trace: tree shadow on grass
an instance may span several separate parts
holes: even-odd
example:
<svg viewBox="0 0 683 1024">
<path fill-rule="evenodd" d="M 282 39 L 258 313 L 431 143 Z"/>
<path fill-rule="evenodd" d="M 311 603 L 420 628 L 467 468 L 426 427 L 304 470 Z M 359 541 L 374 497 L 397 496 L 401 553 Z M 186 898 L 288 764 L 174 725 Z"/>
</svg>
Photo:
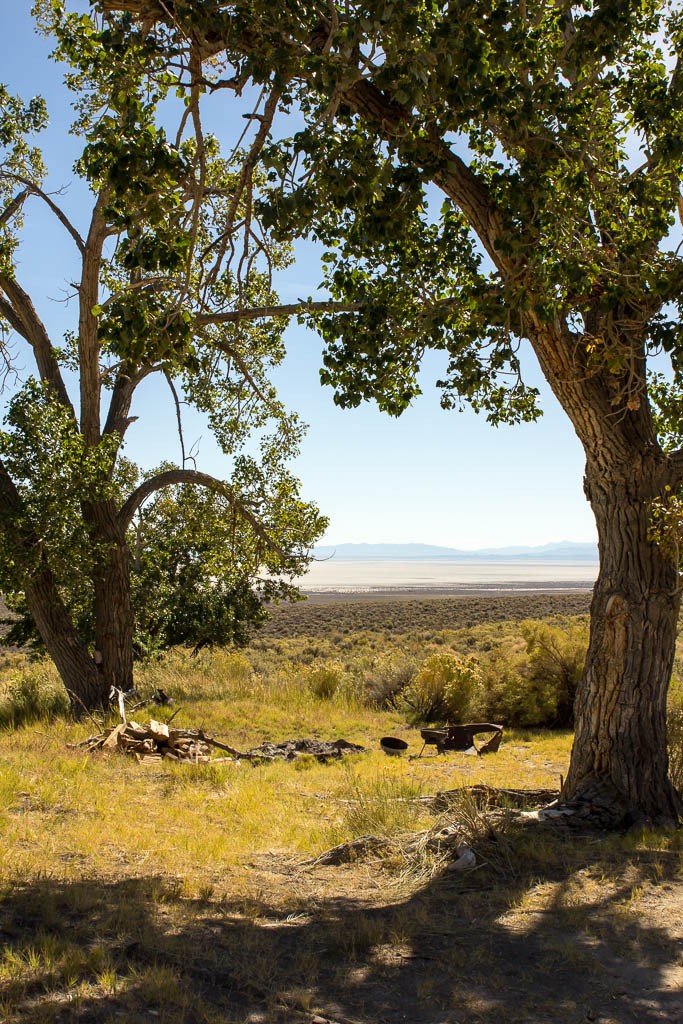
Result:
<svg viewBox="0 0 683 1024">
<path fill-rule="evenodd" d="M 290 905 L 238 900 L 184 899 L 181 886 L 163 878 L 143 877 L 110 882 L 91 877 L 68 883 L 47 879 L 7 887 L 0 909 L 0 943 L 5 948 L 0 978 L 0 1019 L 31 1024 L 46 1022 L 160 1021 L 169 1024 L 209 1022 L 277 1022 L 310 1020 L 316 1012 L 338 1022 L 426 1024 L 601 1021 L 619 1024 L 678 1024 L 683 1017 L 680 882 L 677 876 L 678 858 L 642 855 L 618 871 L 612 859 L 584 846 L 571 871 L 548 857 L 511 877 L 498 878 L 485 868 L 466 878 L 447 871 L 431 879 L 419 891 L 390 905 L 369 906 L 353 894 L 353 869 L 327 868 L 328 872 L 348 872 L 349 896 L 324 899 L 306 895 L 299 873 Z"/>
</svg>

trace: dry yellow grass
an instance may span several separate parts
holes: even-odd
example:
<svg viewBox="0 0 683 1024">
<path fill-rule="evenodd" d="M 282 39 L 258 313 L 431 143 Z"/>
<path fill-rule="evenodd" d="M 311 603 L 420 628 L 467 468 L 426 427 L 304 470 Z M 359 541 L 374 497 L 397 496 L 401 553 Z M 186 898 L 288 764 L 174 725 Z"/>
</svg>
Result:
<svg viewBox="0 0 683 1024">
<path fill-rule="evenodd" d="M 401 736 L 416 755 L 423 743 L 400 714 L 363 707 L 353 686 L 341 686 L 330 700 L 317 699 L 311 688 L 311 664 L 345 652 L 319 648 L 320 638 L 264 642 L 248 653 L 215 652 L 192 659 L 180 652 L 140 671 L 139 686 L 146 693 L 160 685 L 178 701 L 174 709 L 152 709 L 186 727 L 201 727 L 241 749 L 294 737 L 344 738 L 367 746 L 367 753 L 324 765 L 307 756 L 296 763 L 143 766 L 121 755 L 91 755 L 68 747 L 96 730 L 95 724 L 50 717 L 0 732 L 0 1020 L 17 1024 L 74 1020 L 87 1022 L 159 1020 L 179 1024 L 310 1021 L 316 1012 L 338 1021 L 484 1021 L 556 1021 L 566 1024 L 610 1008 L 618 1022 L 634 1019 L 672 1020 L 683 976 L 680 954 L 682 836 L 652 832 L 609 838 L 573 839 L 527 830 L 492 837 L 480 832 L 478 871 L 462 877 L 435 860 L 408 863 L 398 855 L 323 869 L 309 863 L 321 850 L 366 832 L 394 836 L 434 826 L 436 818 L 416 797 L 475 783 L 518 788 L 556 788 L 569 760 L 570 734 L 508 730 L 499 754 L 482 759 L 459 753 L 388 759 L 378 747 L 382 734 Z M 28 680 L 33 700 L 50 711 L 58 688 L 52 669 L 17 656 L 2 667 L 0 706 Z"/>
<path fill-rule="evenodd" d="M 261 687 L 247 697 L 241 674 L 233 691 L 230 687 L 230 659 L 218 655 L 213 673 L 203 664 L 198 671 L 187 658 L 183 686 L 191 699 L 183 704 L 174 722 L 184 727 L 200 727 L 242 749 L 270 741 L 306 736 L 329 740 L 342 737 L 367 747 L 367 753 L 324 765 L 308 757 L 294 764 L 276 763 L 253 767 L 249 762 L 191 766 L 170 764 L 146 767 L 120 755 L 89 754 L 67 747 L 96 730 L 91 721 L 74 724 L 58 720 L 0 733 L 2 844 L 24 876 L 43 870 L 47 856 L 54 875 L 66 878 L 78 876 L 86 866 L 100 874 L 126 874 L 148 868 L 194 880 L 199 884 L 238 869 L 243 859 L 274 851 L 287 856 L 312 856 L 342 837 L 347 804 L 361 793 L 382 792 L 393 787 L 397 794 L 425 794 L 475 783 L 554 788 L 567 765 L 570 743 L 569 734 L 510 734 L 497 756 L 479 759 L 465 754 L 435 755 L 431 746 L 422 758 L 388 758 L 379 749 L 379 738 L 388 733 L 406 739 L 414 755 L 423 747 L 418 730 L 408 728 L 400 716 L 316 699 L 289 680 L 270 692 Z M 167 691 L 176 692 L 171 680 L 180 678 L 180 656 L 175 657 L 168 679 L 159 667 L 151 673 L 154 684 L 163 680 Z M 204 696 L 201 677 L 209 678 Z M 170 713 L 156 708 L 158 718 Z"/>
</svg>

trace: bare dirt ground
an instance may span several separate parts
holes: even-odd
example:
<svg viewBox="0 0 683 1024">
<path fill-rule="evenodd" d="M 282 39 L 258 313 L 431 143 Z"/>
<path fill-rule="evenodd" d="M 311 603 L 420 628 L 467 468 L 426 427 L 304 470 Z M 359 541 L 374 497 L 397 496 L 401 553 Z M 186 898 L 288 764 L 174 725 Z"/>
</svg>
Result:
<svg viewBox="0 0 683 1024">
<path fill-rule="evenodd" d="M 408 897 L 377 901 L 377 871 L 370 868 L 318 869 L 305 883 L 300 919 L 274 927 L 269 954 L 274 967 L 287 962 L 287 950 L 300 956 L 306 946 L 319 957 L 318 982 L 306 993 L 316 1011 L 333 1020 L 381 1024 L 397 1021 L 431 1024 L 498 1021 L 572 1024 L 584 1020 L 613 1024 L 675 1024 L 683 1019 L 683 886 L 654 858 L 645 858 L 615 875 L 598 856 L 567 874 L 556 864 L 531 880 L 522 870 L 515 881 L 497 882 L 485 868 L 464 880 L 445 871 Z M 266 1022 L 257 1012 L 250 1019 Z"/>
<path fill-rule="evenodd" d="M 246 866 L 242 885 L 252 893 L 206 899 L 185 898 L 168 878 L 141 877 L 62 883 L 45 879 L 5 894 L 0 914 L 2 940 L 16 948 L 38 936 L 67 933 L 83 950 L 98 943 L 112 962 L 125 963 L 130 971 L 125 989 L 107 991 L 101 984 L 73 1000 L 39 978 L 22 1006 L 21 1022 L 183 1021 L 234 1024 L 323 1024 L 490 1024 L 532 1022 L 536 1024 L 679 1024 L 683 1017 L 683 931 L 680 856 L 642 853 L 619 865 L 599 841 L 590 840 L 529 873 L 523 862 L 487 867 L 464 878 L 447 871 L 418 885 L 408 885 L 377 863 L 330 868 L 305 868 L 275 854 Z M 566 855 L 575 861 L 567 871 Z"/>
</svg>

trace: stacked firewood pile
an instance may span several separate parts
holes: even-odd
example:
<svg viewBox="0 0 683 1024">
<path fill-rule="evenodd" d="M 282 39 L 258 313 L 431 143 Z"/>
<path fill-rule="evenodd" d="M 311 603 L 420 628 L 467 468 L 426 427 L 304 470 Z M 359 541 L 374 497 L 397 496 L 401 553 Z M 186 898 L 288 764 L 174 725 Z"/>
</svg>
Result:
<svg viewBox="0 0 683 1024">
<path fill-rule="evenodd" d="M 247 760 L 253 762 L 273 761 L 277 759 L 292 760 L 303 754 L 311 755 L 322 761 L 332 758 L 338 758 L 349 752 L 362 752 L 364 748 L 342 739 L 334 741 L 304 740 L 290 740 L 279 744 L 265 743 L 248 751 L 241 751 L 196 729 L 180 729 L 152 719 L 146 726 L 131 720 L 117 725 L 72 746 L 86 749 L 90 752 L 101 751 L 105 753 L 119 752 L 131 755 L 143 764 L 153 764 L 166 760 L 197 764 L 233 760 Z M 214 750 L 224 756 L 211 756 Z"/>
<path fill-rule="evenodd" d="M 133 721 L 124 722 L 89 738 L 76 746 L 83 747 L 90 752 L 101 751 L 105 753 L 121 752 L 131 755 L 144 764 L 160 762 L 164 759 L 196 763 L 205 763 L 211 760 L 211 749 L 213 741 L 208 740 L 200 730 L 194 730 L 174 728 L 165 723 L 152 720 L 146 726 Z"/>
</svg>

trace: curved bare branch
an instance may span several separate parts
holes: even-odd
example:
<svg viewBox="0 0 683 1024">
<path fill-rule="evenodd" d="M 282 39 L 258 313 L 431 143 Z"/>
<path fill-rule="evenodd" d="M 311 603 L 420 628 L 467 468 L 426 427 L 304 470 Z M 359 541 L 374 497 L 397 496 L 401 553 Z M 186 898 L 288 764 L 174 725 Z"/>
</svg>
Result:
<svg viewBox="0 0 683 1024">
<path fill-rule="evenodd" d="M 118 514 L 119 524 L 125 529 L 129 526 L 135 513 L 145 500 L 154 493 L 166 487 L 181 484 L 187 484 L 204 487 L 215 491 L 225 497 L 235 512 L 250 525 L 254 532 L 268 548 L 284 561 L 291 559 L 291 554 L 287 552 L 273 539 L 254 513 L 240 499 L 230 485 L 208 474 L 196 470 L 186 469 L 176 469 L 163 472 L 143 482 L 133 491 L 121 508 Z"/>
</svg>

